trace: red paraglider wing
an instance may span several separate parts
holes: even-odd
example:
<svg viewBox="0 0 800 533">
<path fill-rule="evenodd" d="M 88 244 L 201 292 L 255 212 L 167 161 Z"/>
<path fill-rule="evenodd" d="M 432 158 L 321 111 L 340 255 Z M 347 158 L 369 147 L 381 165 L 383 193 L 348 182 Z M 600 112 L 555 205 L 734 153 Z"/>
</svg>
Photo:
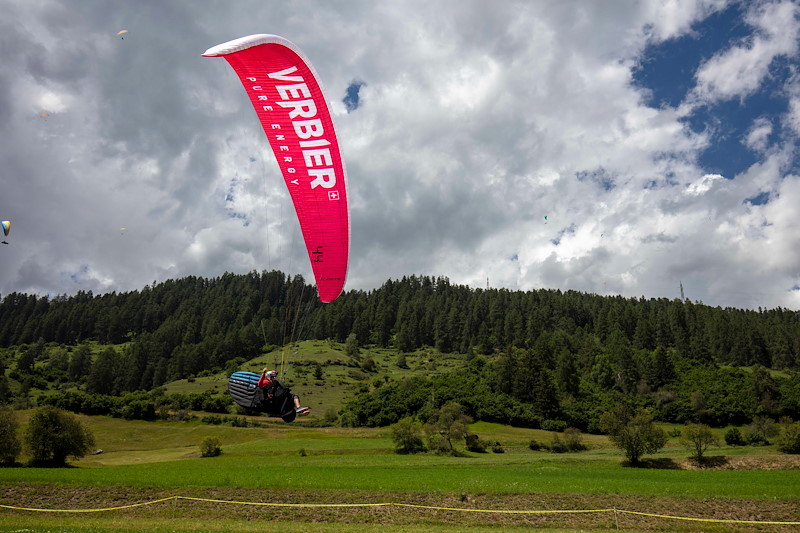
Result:
<svg viewBox="0 0 800 533">
<path fill-rule="evenodd" d="M 257 113 L 279 165 L 296 211 L 322 302 L 332 302 L 342 292 L 347 274 L 350 236 L 346 176 L 330 111 L 314 69 L 299 49 L 286 39 L 274 35 L 260 34 L 237 39 L 208 49 L 203 55 L 209 57 L 223 56 L 237 73 Z"/>
</svg>

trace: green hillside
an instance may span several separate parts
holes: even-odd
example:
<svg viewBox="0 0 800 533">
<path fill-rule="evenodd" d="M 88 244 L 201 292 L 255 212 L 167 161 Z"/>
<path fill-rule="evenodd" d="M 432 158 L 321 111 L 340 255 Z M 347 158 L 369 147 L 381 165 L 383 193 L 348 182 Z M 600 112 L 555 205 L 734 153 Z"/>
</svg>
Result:
<svg viewBox="0 0 800 533">
<path fill-rule="evenodd" d="M 374 384 L 392 380 L 397 381 L 414 376 L 427 377 L 438 373 L 458 370 L 465 367 L 465 357 L 454 354 L 441 354 L 431 349 L 422 349 L 404 355 L 406 363 L 403 368 L 398 367 L 398 354 L 397 350 L 369 347 L 360 349 L 355 357 L 349 357 L 343 344 L 330 341 L 301 341 L 283 349 L 276 349 L 240 364 L 235 369 L 259 373 L 264 367 L 286 369 L 283 379 L 311 410 L 316 415 L 321 415 L 328 409 L 338 412 L 346 402 L 350 400 L 358 390 L 369 389 Z M 163 388 L 167 393 L 196 394 L 207 392 L 217 393 L 226 391 L 228 374 L 224 372 L 211 373 L 207 372 L 195 378 L 179 380 L 165 384 Z M 315 374 L 318 364 L 322 375 L 319 380 Z"/>
<path fill-rule="evenodd" d="M 315 423 L 383 427 L 409 415 L 423 420 L 430 411 L 452 401 L 459 402 L 474 419 L 533 428 L 577 427 L 585 432 L 598 433 L 600 415 L 619 403 L 649 410 L 661 423 L 703 423 L 715 427 L 744 426 L 758 419 L 800 419 L 800 321 L 796 312 L 787 309 L 757 310 L 723 309 L 682 300 L 609 297 L 572 291 L 473 289 L 438 278 L 412 276 L 388 281 L 375 291 L 348 291 L 331 304 L 321 305 L 303 279 L 272 271 L 207 279 L 192 277 L 158 283 L 138 291 L 97 295 L 87 293 L 51 298 L 12 293 L 0 300 L 0 400 L 24 408 L 48 403 L 87 414 L 111 414 L 126 418 L 165 419 L 179 411 L 200 410 L 222 414 L 238 414 L 225 393 L 227 376 L 234 371 L 279 367 L 285 380 L 312 410 Z"/>
</svg>

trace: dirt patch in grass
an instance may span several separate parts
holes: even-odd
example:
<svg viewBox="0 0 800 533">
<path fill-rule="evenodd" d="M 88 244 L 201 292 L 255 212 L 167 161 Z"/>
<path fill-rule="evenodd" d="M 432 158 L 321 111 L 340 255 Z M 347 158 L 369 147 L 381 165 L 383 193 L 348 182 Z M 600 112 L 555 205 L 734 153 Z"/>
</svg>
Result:
<svg viewBox="0 0 800 533">
<path fill-rule="evenodd" d="M 699 470 L 800 470 L 800 455 L 772 455 L 768 456 L 707 456 L 701 462 L 686 458 L 681 459 L 661 458 L 643 460 L 641 467 L 645 468 L 668 469 Z"/>
<path fill-rule="evenodd" d="M 128 524 L 169 518 L 179 530 L 182 518 L 188 523 L 236 520 L 243 524 L 257 522 L 391 525 L 417 529 L 425 525 L 437 524 L 463 528 L 484 528 L 539 527 L 585 529 L 612 529 L 650 531 L 797 531 L 799 526 L 760 525 L 682 520 L 655 515 L 730 521 L 763 521 L 800 522 L 800 506 L 796 500 L 759 500 L 714 498 L 696 499 L 642 496 L 562 494 L 509 495 L 421 493 L 387 493 L 332 491 L 301 491 L 280 489 L 186 488 L 179 491 L 153 488 L 136 488 L 117 486 L 80 486 L 64 484 L 0 484 L 0 504 L 41 509 L 104 509 L 147 502 L 175 496 L 194 498 L 199 500 L 172 499 L 151 505 L 81 514 L 87 525 L 93 520 L 111 515 Z M 3 508 L 0 512 L 6 518 L 20 517 L 20 523 L 39 512 Z M 326 506 L 361 503 L 361 506 Z M 65 516 L 60 513 L 46 513 L 50 516 Z"/>
</svg>

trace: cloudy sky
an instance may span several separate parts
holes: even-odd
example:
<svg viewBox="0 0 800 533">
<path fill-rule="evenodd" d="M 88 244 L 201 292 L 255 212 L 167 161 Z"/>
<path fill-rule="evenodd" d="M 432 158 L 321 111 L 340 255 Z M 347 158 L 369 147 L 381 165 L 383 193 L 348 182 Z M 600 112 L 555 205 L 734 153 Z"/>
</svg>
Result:
<svg viewBox="0 0 800 533">
<path fill-rule="evenodd" d="M 800 6 L 793 1 L 657 0 L 625 1 L 302 1 L 0 0 L 0 219 L 13 222 L 7 245 L 0 245 L 0 295 L 15 291 L 49 295 L 133 290 L 172 278 L 279 269 L 312 278 L 296 221 L 276 163 L 241 84 L 224 59 L 200 57 L 209 47 L 245 35 L 270 32 L 290 39 L 312 60 L 329 97 L 348 170 L 352 240 L 348 289 L 373 289 L 390 279 L 412 274 L 448 277 L 454 283 L 515 289 L 556 288 L 630 297 L 678 298 L 682 283 L 687 298 L 715 306 L 800 308 Z"/>
</svg>

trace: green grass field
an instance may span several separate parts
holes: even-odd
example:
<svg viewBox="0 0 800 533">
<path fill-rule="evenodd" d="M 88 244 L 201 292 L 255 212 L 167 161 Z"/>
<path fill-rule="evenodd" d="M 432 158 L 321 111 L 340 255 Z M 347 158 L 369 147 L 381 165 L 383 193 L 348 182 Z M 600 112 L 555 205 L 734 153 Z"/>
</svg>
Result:
<svg viewBox="0 0 800 533">
<path fill-rule="evenodd" d="M 388 531 L 567 531 L 592 530 L 661 531 L 752 531 L 753 525 L 678 521 L 671 519 L 606 513 L 566 514 L 525 514 L 466 512 L 395 507 L 316 508 L 268 507 L 254 503 L 311 504 L 372 504 L 389 502 L 447 508 L 515 511 L 619 509 L 676 516 L 721 519 L 800 521 L 800 471 L 773 448 L 712 448 L 711 455 L 752 460 L 761 465 L 784 465 L 778 469 L 677 469 L 689 453 L 673 440 L 651 463 L 671 468 L 633 468 L 621 466 L 622 456 L 603 436 L 583 436 L 589 451 L 564 455 L 528 450 L 530 439 L 548 443 L 551 433 L 478 422 L 471 427 L 482 438 L 503 443 L 505 453 L 467 454 L 463 457 L 396 455 L 387 429 L 314 428 L 274 421 L 261 428 L 237 428 L 189 422 L 147 422 L 80 416 L 90 426 L 103 453 L 86 457 L 63 469 L 0 468 L 0 505 L 49 509 L 99 509 L 180 496 L 240 502 L 232 503 L 174 500 L 132 509 L 75 514 L 0 509 L 0 531 L 258 531 L 279 525 L 288 531 Z M 211 458 L 199 457 L 199 442 L 208 435 L 221 439 L 223 455 Z M 759 526 L 770 532 L 779 526 Z"/>
</svg>

